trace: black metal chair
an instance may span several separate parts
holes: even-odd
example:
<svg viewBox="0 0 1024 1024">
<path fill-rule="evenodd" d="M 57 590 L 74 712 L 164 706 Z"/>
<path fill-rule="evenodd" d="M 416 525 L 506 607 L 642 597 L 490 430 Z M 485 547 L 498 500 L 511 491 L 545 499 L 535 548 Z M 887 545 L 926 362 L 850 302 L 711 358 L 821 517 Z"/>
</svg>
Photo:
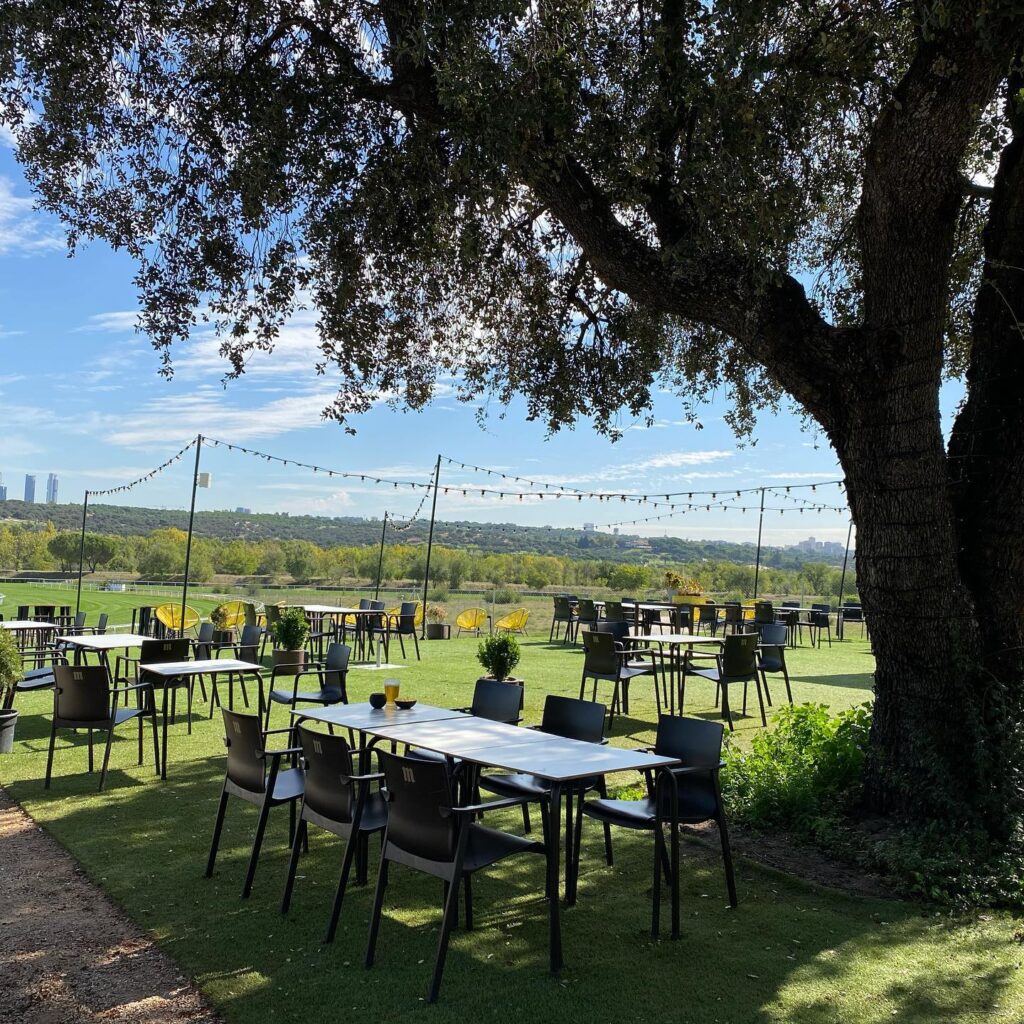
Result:
<svg viewBox="0 0 1024 1024">
<path fill-rule="evenodd" d="M 222 707 L 227 751 L 227 763 L 205 875 L 212 877 L 229 795 L 259 807 L 257 826 L 242 893 L 243 900 L 250 895 L 270 809 L 285 804 L 289 805 L 289 843 L 295 842 L 296 802 L 303 796 L 304 776 L 295 759 L 302 749 L 291 745 L 279 750 L 267 750 L 266 737 L 275 734 L 291 735 L 292 729 L 262 731 L 259 715 L 234 712 Z M 281 770 L 283 758 L 291 758 L 291 766 Z"/>
<path fill-rule="evenodd" d="M 170 691 L 170 721 L 176 719 L 176 698 L 179 689 L 185 689 L 187 710 L 187 732 L 192 733 L 192 711 L 193 695 L 196 677 L 166 677 L 147 674 L 145 670 L 147 665 L 188 661 L 192 642 L 187 636 L 170 639 L 151 639 L 143 642 L 138 656 L 118 655 L 115 662 L 114 680 L 131 682 L 131 676 L 121 674 L 122 663 L 126 670 L 133 667 L 135 682 L 149 682 L 154 692 L 164 690 Z M 165 694 L 164 701 L 165 720 L 164 724 L 166 744 L 166 724 L 167 698 Z"/>
<path fill-rule="evenodd" d="M 443 880 L 445 893 L 443 917 L 433 973 L 426 1002 L 435 1003 L 439 993 L 451 931 L 457 919 L 460 885 L 465 884 L 465 920 L 467 931 L 473 928 L 471 875 L 510 856 L 523 853 L 544 853 L 541 843 L 476 824 L 472 818 L 482 811 L 516 803 L 502 800 L 456 807 L 454 782 L 447 765 L 421 761 L 383 752 L 379 753 L 386 779 L 388 816 L 370 924 L 365 963 L 368 968 L 374 965 L 376 946 L 390 864 L 401 864 Z"/>
<path fill-rule="evenodd" d="M 700 633 L 702 628 L 706 626 L 707 632 L 711 635 L 715 635 L 717 631 L 718 617 L 718 606 L 712 603 L 707 603 L 697 606 L 697 611 L 698 615 L 696 624 L 695 633 Z"/>
<path fill-rule="evenodd" d="M 672 901 L 672 939 L 679 938 L 679 872 L 678 825 L 715 821 L 719 829 L 729 900 L 734 908 L 737 904 L 734 872 L 725 813 L 719 786 L 723 727 L 718 723 L 676 716 L 662 716 L 659 720 L 654 753 L 680 760 L 680 766 L 659 770 L 655 777 L 647 773 L 647 797 L 637 800 L 588 800 L 582 804 L 582 813 L 603 823 L 653 833 L 655 841 L 652 908 L 652 936 L 658 937 L 660 921 L 660 886 L 663 873 L 669 878 Z M 665 826 L 668 826 L 671 858 L 666 853 Z M 578 842 L 575 855 L 579 857 Z"/>
<path fill-rule="evenodd" d="M 55 665 L 54 670 L 54 706 L 49 743 L 44 788 L 50 787 L 57 729 L 62 728 L 88 730 L 88 769 L 91 774 L 94 769 L 93 730 L 105 731 L 107 735 L 98 789 L 103 789 L 109 761 L 114 731 L 117 727 L 133 720 L 138 720 L 138 765 L 143 764 L 143 719 L 148 716 L 152 726 L 156 772 L 160 772 L 159 741 L 152 687 L 146 681 L 112 689 L 106 667 L 98 665 Z M 140 698 L 136 708 L 118 708 L 119 695 L 134 693 Z"/>
<path fill-rule="evenodd" d="M 581 629 L 592 629 L 596 626 L 600 619 L 597 607 L 593 599 L 582 598 L 577 602 L 576 621 L 576 626 L 573 641 L 574 643 L 578 637 Z"/>
<path fill-rule="evenodd" d="M 773 624 L 776 620 L 775 611 L 772 603 L 764 601 L 757 601 L 754 607 L 754 625 L 759 627 L 766 624 Z"/>
<path fill-rule="evenodd" d="M 402 602 L 398 616 L 391 615 L 390 628 L 391 637 L 398 637 L 403 659 L 405 655 L 403 636 L 409 636 L 413 638 L 417 660 L 421 660 L 418 644 L 416 617 L 419 606 L 417 602 Z"/>
<path fill-rule="evenodd" d="M 339 881 L 325 938 L 326 943 L 334 939 L 352 864 L 360 842 L 370 835 L 383 831 L 387 822 L 387 807 L 382 791 L 371 791 L 371 784 L 384 779 L 383 772 L 358 774 L 353 769 L 353 755 L 363 753 L 353 749 L 344 737 L 320 733 L 301 724 L 296 727 L 296 740 L 303 750 L 302 759 L 305 772 L 304 788 L 281 907 L 281 913 L 288 913 L 301 849 L 307 844 L 309 823 L 313 824 L 345 840 L 346 844 Z"/>
<path fill-rule="evenodd" d="M 841 638 L 845 640 L 845 635 L 846 625 L 852 623 L 860 625 L 860 634 L 862 638 L 864 637 L 866 624 L 861 604 L 858 602 L 848 602 L 841 607 L 842 618 L 841 623 L 842 627 L 841 634 Z"/>
<path fill-rule="evenodd" d="M 819 603 L 812 605 L 808 621 L 803 625 L 808 629 L 812 646 L 819 646 L 824 633 L 831 649 L 832 643 L 830 612 L 830 605 Z"/>
<path fill-rule="evenodd" d="M 772 700 L 767 678 L 768 673 L 781 674 L 784 680 L 789 704 L 793 703 L 790 680 L 785 660 L 788 629 L 783 623 L 766 623 L 760 626 L 761 645 L 758 651 L 758 666 L 767 702 L 771 706 Z"/>
<path fill-rule="evenodd" d="M 725 614 L 724 619 L 720 624 L 724 634 L 732 633 L 735 634 L 744 632 L 744 611 L 740 602 L 725 602 L 723 606 Z"/>
<path fill-rule="evenodd" d="M 372 657 L 375 643 L 383 645 L 383 658 L 386 662 L 389 657 L 390 633 L 390 620 L 386 612 L 385 602 L 376 600 L 368 600 L 366 609 L 380 613 L 375 615 L 358 616 L 365 621 L 364 634 L 368 652 Z"/>
<path fill-rule="evenodd" d="M 567 595 L 554 596 L 553 603 L 553 615 L 551 627 L 549 633 L 549 643 L 560 637 L 562 631 L 561 628 L 564 624 L 564 634 L 561 638 L 564 644 L 573 638 L 577 620 Z"/>
<path fill-rule="evenodd" d="M 594 702 L 553 695 L 547 695 L 538 730 L 556 736 L 588 742 L 606 744 L 603 733 L 606 710 L 604 706 Z M 528 833 L 531 829 L 528 807 L 532 803 L 540 804 L 543 825 L 546 836 L 551 789 L 551 782 L 534 776 L 518 773 L 480 775 L 477 785 L 479 789 L 520 803 L 523 807 L 524 828 Z M 606 784 L 603 775 L 578 780 L 567 790 L 566 837 L 567 852 L 572 850 L 573 834 L 570 794 L 575 795 L 595 790 L 603 797 L 607 796 Z M 604 835 L 606 861 L 608 865 L 614 864 L 610 829 L 606 826 Z"/>
<path fill-rule="evenodd" d="M 606 601 L 604 605 L 604 620 L 608 622 L 627 622 L 631 620 L 631 616 L 628 616 L 621 602 L 617 601 Z"/>
<path fill-rule="evenodd" d="M 270 711 L 273 704 L 287 704 L 293 711 L 298 703 L 309 703 L 325 706 L 341 703 L 348 704 L 347 687 L 347 674 L 351 651 L 347 645 L 332 642 L 329 646 L 324 662 L 308 662 L 296 671 L 289 669 L 286 674 L 292 681 L 291 689 L 275 688 L 276 670 L 272 670 L 270 688 L 267 701 L 265 727 L 269 727 Z M 319 691 L 299 692 L 299 679 L 307 675 L 316 675 L 319 681 Z"/>
<path fill-rule="evenodd" d="M 706 668 L 694 667 L 688 658 L 686 668 L 680 680 L 679 707 L 683 707 L 685 682 L 687 674 L 704 678 L 716 683 L 722 702 L 722 712 L 728 723 L 730 730 L 734 730 L 728 691 L 729 684 L 744 682 L 743 714 L 746 714 L 747 685 L 751 680 L 755 683 L 763 726 L 767 725 L 760 677 L 757 664 L 758 634 L 735 634 L 726 637 L 722 651 L 715 656 L 715 664 Z"/>
<path fill-rule="evenodd" d="M 599 681 L 613 682 L 612 700 L 609 710 L 609 726 L 618 712 L 629 714 L 629 685 L 632 680 L 640 676 L 653 677 L 656 700 L 659 713 L 661 708 L 661 695 L 656 662 L 630 661 L 635 657 L 645 654 L 654 657 L 653 650 L 630 650 L 624 642 L 615 640 L 615 633 L 609 629 L 585 631 L 583 635 L 584 663 L 581 680 L 579 700 L 584 700 L 587 681 L 592 681 L 592 700 L 596 701 Z M 612 628 L 620 624 L 608 623 Z"/>
<path fill-rule="evenodd" d="M 104 612 L 99 614 L 96 625 L 91 627 L 85 625 L 81 632 L 84 634 L 99 635 L 105 635 L 107 631 L 109 619 L 109 614 Z"/>
</svg>

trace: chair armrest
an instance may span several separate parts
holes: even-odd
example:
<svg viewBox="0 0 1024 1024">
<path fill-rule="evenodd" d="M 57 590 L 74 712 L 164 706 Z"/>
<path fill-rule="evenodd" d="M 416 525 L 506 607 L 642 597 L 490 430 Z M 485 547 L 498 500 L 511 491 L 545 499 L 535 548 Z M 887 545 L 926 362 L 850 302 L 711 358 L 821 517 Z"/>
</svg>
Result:
<svg viewBox="0 0 1024 1024">
<path fill-rule="evenodd" d="M 381 772 L 375 772 L 366 774 L 350 775 L 341 777 L 341 781 L 355 782 L 359 783 L 366 782 L 371 782 L 385 779 L 385 773 Z"/>
<path fill-rule="evenodd" d="M 113 688 L 109 691 L 112 693 L 129 693 L 133 691 L 144 690 L 152 690 L 152 685 L 148 682 L 143 682 L 141 683 L 133 684 L 123 687 L 117 688 Z"/>
<path fill-rule="evenodd" d="M 518 806 L 523 803 L 523 798 L 515 797 L 509 797 L 483 802 L 476 804 L 446 808 L 442 808 L 442 811 L 446 810 L 451 814 L 474 814 L 489 810 L 500 809 L 508 807 Z"/>
<path fill-rule="evenodd" d="M 277 759 L 286 756 L 294 755 L 302 753 L 302 747 L 291 747 L 277 750 L 265 750 L 257 752 L 257 755 L 264 758 L 269 757 Z"/>
<path fill-rule="evenodd" d="M 266 736 L 276 734 L 290 734 L 294 729 L 287 727 L 267 730 L 261 730 L 261 735 Z"/>
</svg>

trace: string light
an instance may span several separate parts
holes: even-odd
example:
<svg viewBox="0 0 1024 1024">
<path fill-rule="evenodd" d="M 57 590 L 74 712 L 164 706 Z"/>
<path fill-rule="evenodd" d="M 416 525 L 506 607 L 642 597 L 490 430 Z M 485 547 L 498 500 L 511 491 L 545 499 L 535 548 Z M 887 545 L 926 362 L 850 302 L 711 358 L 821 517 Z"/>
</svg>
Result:
<svg viewBox="0 0 1024 1024">
<path fill-rule="evenodd" d="M 197 440 L 193 440 L 170 458 L 149 472 L 130 482 L 119 486 L 102 490 L 89 490 L 90 497 L 105 496 L 129 491 L 140 484 L 146 482 L 165 470 L 178 461 L 191 449 L 195 446 Z"/>
</svg>

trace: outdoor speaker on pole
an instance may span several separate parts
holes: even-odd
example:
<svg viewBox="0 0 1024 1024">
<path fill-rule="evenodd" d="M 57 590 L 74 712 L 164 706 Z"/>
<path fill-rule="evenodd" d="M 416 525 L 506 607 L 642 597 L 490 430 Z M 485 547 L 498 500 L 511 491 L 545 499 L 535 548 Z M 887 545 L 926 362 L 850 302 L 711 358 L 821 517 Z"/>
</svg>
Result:
<svg viewBox="0 0 1024 1024">
<path fill-rule="evenodd" d="M 210 488 L 212 484 L 212 474 L 208 472 L 201 472 L 197 474 L 196 484 L 200 488 Z"/>
</svg>

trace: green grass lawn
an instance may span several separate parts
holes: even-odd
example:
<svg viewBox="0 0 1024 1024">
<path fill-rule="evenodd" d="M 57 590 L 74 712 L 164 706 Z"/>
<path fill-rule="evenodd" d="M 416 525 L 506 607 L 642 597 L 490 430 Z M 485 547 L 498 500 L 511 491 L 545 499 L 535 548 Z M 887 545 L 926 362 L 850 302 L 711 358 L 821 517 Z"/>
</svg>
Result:
<svg viewBox="0 0 1024 1024">
<path fill-rule="evenodd" d="M 503 1020 L 514 1014 L 533 1021 L 742 1022 L 1021 1021 L 1024 1017 L 1023 946 L 1012 938 L 1017 922 L 998 912 L 951 918 L 919 905 L 857 898 L 827 891 L 743 861 L 738 864 L 739 908 L 728 910 L 721 864 L 693 843 L 683 845 L 683 938 L 654 944 L 649 937 L 649 837 L 615 832 L 616 867 L 604 866 L 599 830 L 586 823 L 578 905 L 563 915 L 566 968 L 556 981 L 547 974 L 547 921 L 541 858 L 510 861 L 477 880 L 477 929 L 454 934 L 439 1006 L 423 1005 L 440 921 L 440 885 L 424 876 L 393 869 L 374 970 L 362 969 L 371 888 L 351 888 L 334 945 L 320 944 L 340 863 L 340 841 L 314 831 L 287 919 L 277 912 L 287 862 L 285 809 L 273 813 L 251 900 L 238 899 L 256 815 L 251 807 L 230 806 L 215 878 L 206 881 L 203 871 L 223 769 L 222 731 L 218 719 L 198 721 L 190 738 L 182 721 L 171 729 L 169 782 L 157 782 L 151 762 L 138 769 L 131 729 L 115 744 L 107 792 L 95 793 L 96 776 L 87 776 L 84 737 L 61 736 L 50 792 L 42 789 L 51 696 L 23 698 L 15 754 L 0 758 L 0 782 L 189 973 L 228 1020 L 297 1022 L 362 1017 L 386 1022 L 419 1011 L 438 1021 Z M 865 644 L 857 639 L 822 651 L 798 650 L 790 657 L 796 701 L 824 701 L 837 709 L 868 700 L 873 662 Z M 422 644 L 423 660 L 398 671 L 404 693 L 436 704 L 467 704 L 478 672 L 473 638 Z M 526 680 L 526 721 L 537 722 L 545 693 L 577 694 L 582 657 L 578 651 L 548 644 L 545 637 L 527 639 L 517 674 Z M 633 686 L 631 717 L 617 722 L 613 743 L 649 742 L 655 711 L 652 691 L 640 681 Z M 714 717 L 711 687 L 690 683 L 686 713 Z M 353 701 L 380 687 L 380 674 L 353 670 L 348 683 Z M 107 611 L 134 605 L 135 595 L 89 595 Z M 737 719 L 735 742 L 745 743 L 761 725 L 754 715 Z M 492 817 L 513 830 L 522 826 L 517 813 Z M 284 725 L 286 714 L 277 707 L 274 725 Z"/>
</svg>

